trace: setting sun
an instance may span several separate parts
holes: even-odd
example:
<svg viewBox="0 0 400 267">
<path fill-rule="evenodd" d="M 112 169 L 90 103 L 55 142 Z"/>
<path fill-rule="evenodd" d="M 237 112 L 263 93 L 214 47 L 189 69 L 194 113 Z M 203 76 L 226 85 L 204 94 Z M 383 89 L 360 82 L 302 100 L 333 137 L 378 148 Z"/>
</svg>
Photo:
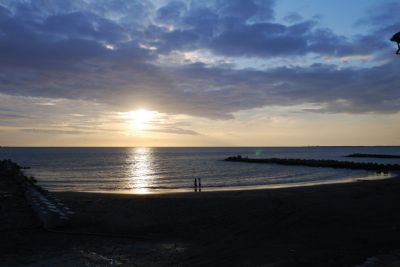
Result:
<svg viewBox="0 0 400 267">
<path fill-rule="evenodd" d="M 143 109 L 138 110 L 125 113 L 124 114 L 127 119 L 132 127 L 135 129 L 144 129 L 149 128 L 150 125 L 154 120 L 157 116 L 157 112 Z"/>
</svg>

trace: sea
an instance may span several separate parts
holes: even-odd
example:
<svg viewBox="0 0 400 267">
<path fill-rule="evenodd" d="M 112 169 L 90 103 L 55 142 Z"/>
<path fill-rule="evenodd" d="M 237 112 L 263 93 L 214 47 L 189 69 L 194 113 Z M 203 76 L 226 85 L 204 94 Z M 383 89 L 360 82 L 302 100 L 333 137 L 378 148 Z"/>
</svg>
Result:
<svg viewBox="0 0 400 267">
<path fill-rule="evenodd" d="M 251 158 L 268 158 L 272 157 L 281 158 L 326 159 L 348 161 L 373 162 L 383 163 L 400 164 L 400 159 L 364 158 L 346 158 L 345 156 L 353 153 L 386 154 L 400 155 L 400 147 L 223 147 L 169 148 L 145 147 L 119 148 L 54 148 L 44 148 L 0 147 L 0 159 L 10 159 L 29 169 L 23 170 L 27 176 L 33 176 L 38 180 L 38 184 L 50 191 L 66 191 L 89 192 L 147 194 L 158 193 L 194 191 L 194 179 L 200 179 L 202 184 L 202 191 L 237 190 L 315 185 L 319 184 L 349 182 L 362 180 L 389 178 L 391 174 L 378 174 L 374 172 L 359 170 L 308 167 L 300 166 L 288 166 L 272 164 L 254 164 L 223 161 L 227 157 L 236 155 L 247 156 Z"/>
</svg>

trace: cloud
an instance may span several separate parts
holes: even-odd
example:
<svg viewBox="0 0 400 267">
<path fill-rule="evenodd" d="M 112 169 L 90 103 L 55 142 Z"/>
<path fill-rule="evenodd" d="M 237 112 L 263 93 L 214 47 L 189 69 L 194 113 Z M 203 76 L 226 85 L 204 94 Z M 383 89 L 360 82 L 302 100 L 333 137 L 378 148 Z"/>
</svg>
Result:
<svg viewBox="0 0 400 267">
<path fill-rule="evenodd" d="M 29 129 L 22 129 L 19 131 L 24 132 L 40 134 L 62 135 L 76 135 L 89 134 L 93 134 L 96 132 L 84 131 L 68 130 L 64 130 L 46 129 L 31 129 L 27 128 Z"/>
<path fill-rule="evenodd" d="M 303 18 L 299 13 L 295 12 L 292 12 L 290 13 L 283 18 L 283 20 L 284 20 L 290 23 L 296 23 L 303 20 Z"/>
<path fill-rule="evenodd" d="M 215 101 L 219 102 L 220 108 L 229 113 L 242 109 L 275 105 L 295 105 L 307 103 L 318 103 L 331 112 L 342 113 L 361 113 L 365 112 L 388 113 L 394 113 L 400 111 L 400 94 L 397 89 L 396 69 L 400 67 L 400 63 L 396 60 L 387 64 L 367 69 L 346 68 L 340 69 L 332 65 L 317 64 L 306 68 L 299 67 L 291 68 L 286 67 L 262 71 L 249 70 L 245 71 L 233 71 L 219 70 L 219 74 L 215 77 L 215 81 L 219 83 L 221 90 L 210 92 L 211 104 Z M 203 74 L 208 77 L 210 83 L 212 75 L 216 75 L 215 68 L 208 73 Z M 197 70 L 195 76 L 202 72 Z"/>
<path fill-rule="evenodd" d="M 0 118 L 1 120 L 16 119 L 27 119 L 30 117 L 26 116 L 17 114 L 0 114 Z"/>
<path fill-rule="evenodd" d="M 313 64 L 301 67 L 289 64 L 285 67 L 270 67 L 266 69 L 235 68 L 231 65 L 208 65 L 201 62 L 171 66 L 162 65 L 156 60 L 162 56 L 202 49 L 210 52 L 211 56 L 267 59 L 271 58 L 302 59 L 308 55 L 355 58 L 359 55 L 382 54 L 391 45 L 380 39 L 379 29 L 385 29 L 385 33 L 394 27 L 391 23 L 382 24 L 370 33 L 352 38 L 336 35 L 333 30 L 320 27 L 317 20 L 295 17 L 287 25 L 274 21 L 274 1 L 249 0 L 171 1 L 161 7 L 146 1 L 120 1 L 3 1 L 0 7 L 0 93 L 7 95 L 79 100 L 101 105 L 110 111 L 124 111 L 143 106 L 171 114 L 185 114 L 216 119 L 231 119 L 234 112 L 259 107 L 281 105 L 285 106 L 312 103 L 321 107 L 317 112 L 387 113 L 400 111 L 397 84 L 398 61 L 388 59 L 374 66 L 347 67 L 324 64 Z M 178 128 L 161 129 L 170 133 L 197 134 L 192 131 Z"/>
<path fill-rule="evenodd" d="M 396 102 L 399 98 L 399 93 L 397 89 L 397 70 L 400 66 L 396 60 L 383 65 L 367 69 L 349 68 L 338 68 L 333 65 L 318 64 L 307 67 L 289 67 L 273 68 L 265 71 L 248 69 L 238 70 L 225 68 L 216 66 L 212 67 L 202 64 L 194 64 L 167 69 L 151 65 L 137 65 L 124 70 L 110 70 L 100 75 L 90 70 L 84 70 L 80 73 L 37 73 L 23 82 L 17 81 L 13 84 L 0 84 L 3 87 L 8 87 L 8 94 L 29 95 L 58 98 L 81 99 L 107 104 L 117 110 L 129 110 L 142 106 L 153 108 L 161 112 L 176 114 L 180 113 L 204 117 L 225 119 L 232 118 L 232 113 L 237 111 L 270 105 L 296 105 L 304 103 L 319 103 L 323 105 L 330 106 L 329 110 L 337 112 L 396 112 L 400 110 Z M 347 100 L 349 104 L 340 108 L 332 109 L 337 100 Z"/>
<path fill-rule="evenodd" d="M 392 1 L 394 2 L 376 4 L 371 8 L 367 12 L 368 15 L 364 17 L 359 19 L 356 24 L 358 26 L 369 26 L 373 28 L 378 29 L 382 27 L 382 25 L 387 25 L 391 26 L 397 24 L 397 28 L 400 21 L 398 16 L 394 10 L 400 10 L 400 3 Z"/>
<path fill-rule="evenodd" d="M 174 24 L 177 19 L 177 18 L 181 18 L 183 14 L 187 11 L 187 8 L 186 3 L 178 1 L 171 1 L 157 10 L 156 14 L 156 18 L 159 22 L 164 23 L 172 23 Z"/>
<path fill-rule="evenodd" d="M 153 132 L 166 133 L 173 134 L 190 135 L 201 135 L 197 132 L 192 130 L 184 129 L 176 127 L 164 127 L 166 128 L 150 129 L 146 129 L 145 131 L 149 132 Z"/>
<path fill-rule="evenodd" d="M 351 40 L 343 36 L 339 36 L 329 29 L 319 27 L 318 21 L 311 19 L 302 19 L 297 13 L 291 13 L 291 22 L 287 24 L 278 23 L 273 21 L 274 15 L 274 1 L 238 0 L 230 1 L 222 0 L 216 1 L 195 2 L 185 6 L 185 2 L 171 2 L 165 6 L 158 9 L 158 20 L 161 24 L 173 25 L 173 31 L 166 27 L 155 27 L 151 28 L 147 41 L 159 49 L 159 53 L 168 53 L 172 51 L 200 49 L 208 49 L 218 55 L 238 57 L 263 57 L 268 58 L 280 56 L 299 56 L 314 53 L 333 56 L 341 56 L 359 54 L 359 50 L 355 49 Z M 366 52 L 361 50 L 361 54 Z"/>
</svg>

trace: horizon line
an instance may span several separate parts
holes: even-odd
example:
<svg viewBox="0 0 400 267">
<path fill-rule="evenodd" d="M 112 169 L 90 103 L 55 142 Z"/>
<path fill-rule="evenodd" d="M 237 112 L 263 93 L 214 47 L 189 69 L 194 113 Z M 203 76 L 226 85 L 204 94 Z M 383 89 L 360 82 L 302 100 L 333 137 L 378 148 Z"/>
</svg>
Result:
<svg viewBox="0 0 400 267">
<path fill-rule="evenodd" d="M 247 146 L 0 146 L 0 149 L 5 148 L 296 148 L 319 147 L 400 147 L 400 143 L 399 145 L 309 145 L 287 146 L 275 146 L 277 145 L 269 146 L 264 145 L 258 146 L 253 146 L 255 145 Z"/>
</svg>

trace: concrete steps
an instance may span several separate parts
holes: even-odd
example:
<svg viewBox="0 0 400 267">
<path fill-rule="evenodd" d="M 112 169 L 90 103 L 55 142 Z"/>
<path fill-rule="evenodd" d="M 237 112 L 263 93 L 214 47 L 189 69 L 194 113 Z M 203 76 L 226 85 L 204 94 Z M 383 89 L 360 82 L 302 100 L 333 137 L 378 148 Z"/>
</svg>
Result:
<svg viewBox="0 0 400 267">
<path fill-rule="evenodd" d="M 74 212 L 64 205 L 60 200 L 49 193 L 40 188 L 35 185 L 31 185 L 26 188 L 25 195 L 28 203 L 32 208 L 39 218 L 43 224 L 45 228 L 56 228 L 68 225 L 72 216 L 74 215 Z"/>
</svg>

